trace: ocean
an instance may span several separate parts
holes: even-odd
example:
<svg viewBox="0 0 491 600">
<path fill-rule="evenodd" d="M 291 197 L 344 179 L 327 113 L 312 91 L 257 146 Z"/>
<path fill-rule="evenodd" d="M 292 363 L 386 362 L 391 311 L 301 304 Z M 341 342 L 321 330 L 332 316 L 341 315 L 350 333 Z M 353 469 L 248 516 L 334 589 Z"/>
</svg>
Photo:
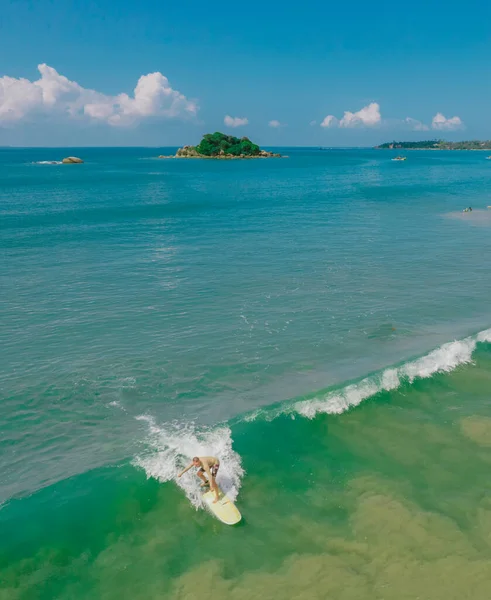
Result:
<svg viewBox="0 0 491 600">
<path fill-rule="evenodd" d="M 0 600 L 116 600 L 375 599 L 488 600 L 491 587 L 491 309 L 491 208 L 491 164 L 481 152 L 411 151 L 406 162 L 393 162 L 390 150 L 281 148 L 288 158 L 236 161 L 158 160 L 175 149 L 130 148 L 14 149 L 0 149 L 0 344 Z M 216 455 L 222 460 L 218 482 L 235 501 L 244 518 L 237 527 L 224 526 L 203 508 L 198 479 L 190 472 L 178 480 L 176 474 L 195 455 Z M 43 164 L 70 155 L 81 156 L 83 165 Z"/>
</svg>

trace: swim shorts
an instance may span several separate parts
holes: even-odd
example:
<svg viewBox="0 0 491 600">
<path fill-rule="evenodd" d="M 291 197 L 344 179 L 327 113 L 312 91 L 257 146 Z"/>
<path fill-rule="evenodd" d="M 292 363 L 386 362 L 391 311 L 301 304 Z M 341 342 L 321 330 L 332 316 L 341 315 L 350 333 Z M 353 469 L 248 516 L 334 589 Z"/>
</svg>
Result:
<svg viewBox="0 0 491 600">
<path fill-rule="evenodd" d="M 212 476 L 216 478 L 219 468 L 220 464 L 216 464 L 212 466 L 211 465 L 210 470 Z M 203 467 L 202 466 L 199 470 L 199 472 L 205 473 L 205 471 Z"/>
</svg>

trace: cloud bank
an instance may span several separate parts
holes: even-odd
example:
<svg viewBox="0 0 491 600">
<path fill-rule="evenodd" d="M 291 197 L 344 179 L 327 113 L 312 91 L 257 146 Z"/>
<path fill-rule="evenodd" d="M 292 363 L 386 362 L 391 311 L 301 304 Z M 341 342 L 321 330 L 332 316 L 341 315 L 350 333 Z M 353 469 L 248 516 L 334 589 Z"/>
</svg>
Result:
<svg viewBox="0 0 491 600">
<path fill-rule="evenodd" d="M 433 118 L 431 123 L 431 127 L 420 121 L 411 117 L 407 117 L 404 119 L 381 119 L 380 104 L 373 102 L 356 112 L 345 111 L 344 115 L 341 119 L 337 119 L 334 115 L 327 115 L 319 125 L 324 128 L 347 128 L 384 126 L 387 127 L 396 127 L 418 131 L 429 131 L 430 129 L 444 131 L 449 131 L 463 129 L 465 128 L 463 121 L 457 116 L 447 119 L 442 113 L 438 112 Z M 315 124 L 314 120 L 311 125 Z"/>
<path fill-rule="evenodd" d="M 40 64 L 38 68 L 40 75 L 39 80 L 31 81 L 24 78 L 0 77 L 0 124 L 11 124 L 42 116 L 77 119 L 85 118 L 94 121 L 103 122 L 113 126 L 127 126 L 147 118 L 154 117 L 172 118 L 196 115 L 198 108 L 196 102 L 188 99 L 182 94 L 171 87 L 167 78 L 159 72 L 151 73 L 140 77 L 134 90 L 133 97 L 123 92 L 113 97 L 84 87 L 60 74 L 53 68 L 45 64 Z"/>
<path fill-rule="evenodd" d="M 235 128 L 236 127 L 244 126 L 248 124 L 248 118 L 232 117 L 228 115 L 224 117 L 224 124 L 229 127 Z"/>
<path fill-rule="evenodd" d="M 40 78 L 32 81 L 25 78 L 15 78 L 6 75 L 0 78 L 0 126 L 6 126 L 22 122 L 46 119 L 55 121 L 80 120 L 103 123 L 116 127 L 130 126 L 151 118 L 183 118 L 196 116 L 198 109 L 197 103 L 171 87 L 167 78 L 160 71 L 143 75 L 138 80 L 132 94 L 122 93 L 115 95 L 108 95 L 92 89 L 88 89 L 60 74 L 54 68 L 42 63 L 38 67 Z M 353 128 L 386 126 L 401 127 L 415 131 L 454 131 L 466 128 L 458 115 L 447 119 L 440 111 L 433 118 L 430 126 L 414 118 L 382 120 L 379 103 L 373 102 L 354 112 L 346 111 L 340 120 L 330 113 L 320 123 L 321 128 Z M 223 122 L 227 127 L 235 128 L 247 125 L 249 121 L 246 117 L 234 117 L 226 115 Z M 272 128 L 285 127 L 280 121 L 273 119 L 267 125 Z M 317 121 L 311 121 L 310 126 L 315 125 Z"/>
</svg>

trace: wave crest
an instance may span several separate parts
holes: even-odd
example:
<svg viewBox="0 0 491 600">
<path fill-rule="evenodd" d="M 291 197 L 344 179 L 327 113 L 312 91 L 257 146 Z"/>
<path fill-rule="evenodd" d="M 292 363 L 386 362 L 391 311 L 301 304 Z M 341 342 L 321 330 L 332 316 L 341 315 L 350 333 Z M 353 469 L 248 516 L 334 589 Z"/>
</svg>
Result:
<svg viewBox="0 0 491 600">
<path fill-rule="evenodd" d="M 380 392 L 393 390 L 399 387 L 404 380 L 411 383 L 418 378 L 428 378 L 437 373 L 453 371 L 457 366 L 472 362 L 472 355 L 476 347 L 477 342 L 491 342 L 491 329 L 481 332 L 476 336 L 444 344 L 423 357 L 396 367 L 384 370 L 381 374 L 368 377 L 356 383 L 330 393 L 321 398 L 315 398 L 298 402 L 293 407 L 296 412 L 308 418 L 313 418 L 318 413 L 338 414 L 358 405 L 364 400 Z"/>
</svg>

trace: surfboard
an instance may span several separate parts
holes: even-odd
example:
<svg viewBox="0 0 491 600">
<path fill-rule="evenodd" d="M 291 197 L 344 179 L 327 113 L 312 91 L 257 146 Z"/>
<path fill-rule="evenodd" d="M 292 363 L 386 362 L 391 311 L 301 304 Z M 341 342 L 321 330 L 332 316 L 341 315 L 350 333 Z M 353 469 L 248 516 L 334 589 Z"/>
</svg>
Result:
<svg viewBox="0 0 491 600">
<path fill-rule="evenodd" d="M 219 499 L 217 503 L 214 503 L 215 493 L 209 490 L 203 494 L 203 499 L 208 509 L 223 523 L 229 525 L 233 525 L 239 523 L 241 520 L 241 514 L 231 499 L 219 488 Z"/>
</svg>

